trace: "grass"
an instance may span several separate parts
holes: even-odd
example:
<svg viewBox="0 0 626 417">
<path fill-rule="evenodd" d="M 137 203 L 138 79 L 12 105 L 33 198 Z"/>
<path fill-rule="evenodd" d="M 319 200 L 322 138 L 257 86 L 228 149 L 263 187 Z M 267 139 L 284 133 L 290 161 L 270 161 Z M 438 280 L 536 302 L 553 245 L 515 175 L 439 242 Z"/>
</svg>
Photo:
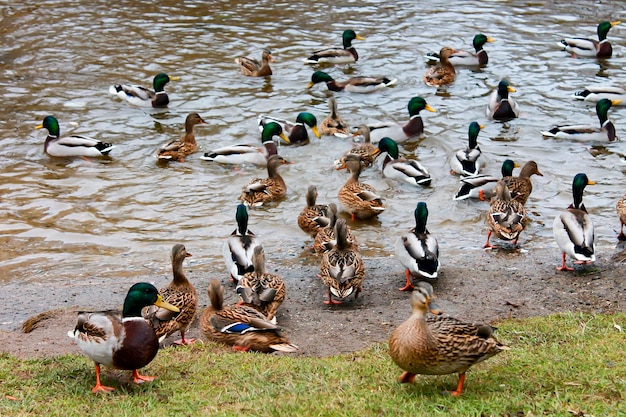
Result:
<svg viewBox="0 0 626 417">
<path fill-rule="evenodd" d="M 5 354 L 0 356 L 0 416 L 82 416 L 86 415 L 119 416 L 189 416 L 194 415 L 227 416 L 249 415 L 260 416 L 498 416 L 626 416 L 626 334 L 619 328 L 626 326 L 626 313 L 610 315 L 565 313 L 551 316 L 520 320 L 509 320 L 498 324 L 497 337 L 513 349 L 474 367 L 468 371 L 464 395 L 457 398 L 443 393 L 456 387 L 457 376 L 417 376 L 414 385 L 400 384 L 395 380 L 401 372 L 388 356 L 386 344 L 376 344 L 364 351 L 324 358 L 235 353 L 211 343 L 162 350 L 143 373 L 160 376 L 153 382 L 138 386 L 130 383 L 130 372 L 105 369 L 102 383 L 115 387 L 115 392 L 105 395 L 94 395 L 90 391 L 95 381 L 93 363 L 84 356 L 65 356 L 46 359 L 20 360 Z"/>
</svg>

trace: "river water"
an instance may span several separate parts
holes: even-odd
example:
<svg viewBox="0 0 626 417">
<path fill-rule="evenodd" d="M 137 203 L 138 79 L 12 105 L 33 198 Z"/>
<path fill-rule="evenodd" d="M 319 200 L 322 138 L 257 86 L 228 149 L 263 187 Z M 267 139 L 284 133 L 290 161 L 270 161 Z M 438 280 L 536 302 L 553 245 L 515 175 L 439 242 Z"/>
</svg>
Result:
<svg viewBox="0 0 626 417">
<path fill-rule="evenodd" d="M 327 113 L 327 98 L 336 95 L 340 114 L 353 126 L 369 121 L 407 120 L 406 104 L 412 96 L 422 95 L 437 112 L 423 114 L 426 134 L 400 148 L 407 157 L 420 159 L 434 177 L 431 188 L 415 188 L 382 178 L 374 167 L 364 172 L 361 180 L 374 186 L 385 199 L 388 209 L 375 221 L 351 223 L 366 258 L 391 256 L 396 235 L 414 225 L 413 212 L 417 201 L 426 201 L 430 210 L 428 229 L 440 239 L 443 269 L 461 252 L 481 251 L 486 237 L 486 202 L 451 201 L 459 180 L 449 173 L 448 156 L 466 145 L 468 124 L 475 120 L 486 126 L 477 139 L 488 161 L 485 172 L 499 174 L 501 162 L 508 157 L 520 163 L 535 159 L 544 177 L 533 177 L 534 190 L 527 204 L 532 220 L 521 240 L 522 252 L 547 251 L 559 257 L 551 232 L 553 217 L 571 202 L 571 180 L 577 172 L 586 172 L 598 185 L 586 188 L 584 201 L 596 225 L 598 254 L 612 252 L 619 225 L 614 204 L 625 192 L 625 142 L 595 145 L 543 138 L 539 132 L 562 122 L 599 124 L 592 104 L 572 100 L 569 95 L 587 85 L 608 83 L 626 87 L 626 23 L 609 31 L 615 54 L 610 60 L 572 58 L 555 45 L 563 36 L 580 35 L 594 37 L 598 21 L 626 19 L 622 1 L 556 3 L 552 2 L 324 1 L 313 2 L 244 2 L 104 1 L 90 2 L 48 1 L 35 5 L 1 2 L 0 107 L 0 243 L 0 292 L 33 291 L 37 288 L 84 285 L 115 280 L 130 282 L 169 274 L 169 254 L 172 244 L 182 241 L 193 254 L 190 265 L 202 272 L 203 287 L 211 276 L 225 277 L 220 246 L 235 227 L 235 209 L 240 190 L 252 177 L 265 176 L 265 169 L 214 164 L 200 159 L 202 153 L 227 144 L 259 142 L 256 117 L 265 113 L 294 120 L 299 111 L 310 111 L 321 121 Z M 295 223 L 309 184 L 317 184 L 320 202 L 336 201 L 337 192 L 347 178 L 345 171 L 334 171 L 332 162 L 351 146 L 348 140 L 324 136 L 303 147 L 281 147 L 279 152 L 295 163 L 280 170 L 290 190 L 285 200 L 250 212 L 250 228 L 261 237 L 270 263 L 295 267 L 318 263 L 301 248 L 308 240 Z M 321 85 L 305 89 L 313 69 L 302 60 L 322 45 L 340 45 L 342 31 L 349 27 L 367 39 L 353 42 L 361 58 L 356 64 L 325 68 L 337 80 L 356 75 L 383 75 L 399 79 L 396 86 L 373 94 L 333 93 Z M 421 56 L 445 45 L 470 49 L 473 36 L 481 32 L 498 40 L 486 45 L 490 63 L 482 69 L 458 68 L 455 84 L 439 90 L 425 85 L 421 77 L 428 67 Z M 59 120 L 62 134 L 83 134 L 116 144 L 109 160 L 55 160 L 42 153 L 46 131 L 33 129 L 50 113 Z M 109 85 L 122 82 L 149 85 L 158 71 L 182 78 L 166 86 L 171 105 L 163 110 L 133 108 L 108 93 Z M 183 133 L 185 116 L 197 111 L 209 124 L 195 129 L 201 151 L 181 163 L 156 164 L 155 149 Z M 523 117 L 506 123 L 487 121 L 484 113 L 489 94 L 503 77 L 511 80 Z M 275 60 L 271 79 L 241 76 L 233 58 L 244 54 L 259 58 L 263 47 L 271 48 Z M 618 136 L 625 137 L 625 107 L 613 107 L 608 115 L 616 124 Z M 0 326 L 14 327 L 10 319 L 0 317 Z M 50 296 L 48 307 L 60 305 Z"/>
</svg>

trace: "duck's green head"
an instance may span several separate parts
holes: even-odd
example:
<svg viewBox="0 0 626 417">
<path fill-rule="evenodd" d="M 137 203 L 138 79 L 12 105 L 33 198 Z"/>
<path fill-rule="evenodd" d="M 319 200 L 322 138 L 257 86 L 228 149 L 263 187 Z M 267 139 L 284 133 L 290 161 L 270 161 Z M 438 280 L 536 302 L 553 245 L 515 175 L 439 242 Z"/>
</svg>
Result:
<svg viewBox="0 0 626 417">
<path fill-rule="evenodd" d="M 498 93 L 504 100 L 504 98 L 508 98 L 509 93 L 515 92 L 516 91 L 510 84 L 507 80 L 501 80 L 498 85 Z"/>
<path fill-rule="evenodd" d="M 383 137 L 379 142 L 378 147 L 374 154 L 385 152 L 387 152 L 389 156 L 393 159 L 398 159 L 399 153 L 397 142 L 392 139 L 388 137 Z"/>
<path fill-rule="evenodd" d="M 474 48 L 478 51 L 479 50 L 483 47 L 485 43 L 490 42 L 495 42 L 496 40 L 497 39 L 493 38 L 487 36 L 483 34 L 478 34 L 474 36 L 473 40 L 473 44 Z"/>
<path fill-rule="evenodd" d="M 502 176 L 505 177 L 512 176 L 513 170 L 515 168 L 521 167 L 520 166 L 520 165 L 512 160 L 508 159 L 503 162 L 501 169 Z"/>
<path fill-rule="evenodd" d="M 36 126 L 36 129 L 39 129 L 44 128 L 48 130 L 50 136 L 59 137 L 60 133 L 60 130 L 58 120 L 53 116 L 46 116 L 43 120 L 42 124 Z"/>
<path fill-rule="evenodd" d="M 612 27 L 617 25 L 621 23 L 620 21 L 616 21 L 612 22 L 608 21 L 604 21 L 600 23 L 599 23 L 597 27 L 597 34 L 600 41 L 601 41 L 605 40 L 609 31 Z"/>
<path fill-rule="evenodd" d="M 238 231 L 240 235 L 245 235 L 247 231 L 248 221 L 249 217 L 248 216 L 247 207 L 243 204 L 238 204 L 236 211 L 236 220 L 238 227 Z"/>
<path fill-rule="evenodd" d="M 178 312 L 178 308 L 164 301 L 155 286 L 149 283 L 142 282 L 133 285 L 129 290 L 124 301 L 123 312 L 123 317 L 141 317 L 141 310 L 147 306 L 154 305 L 171 311 Z"/>
<path fill-rule="evenodd" d="M 583 173 L 579 173 L 574 176 L 572 185 L 572 189 L 574 202 L 574 207 L 579 208 L 582 202 L 582 198 L 584 189 L 587 185 L 595 185 L 596 183 L 588 179 L 587 175 Z"/>
<path fill-rule="evenodd" d="M 421 233 L 425 232 L 428 215 L 428 211 L 427 206 L 425 202 L 418 202 L 416 208 L 414 212 L 416 223 L 416 232 Z"/>
<path fill-rule="evenodd" d="M 328 82 L 333 81 L 332 77 L 326 73 L 320 70 L 316 71 L 312 74 L 310 83 L 307 86 L 307 88 L 312 88 L 315 84 L 323 82 Z"/>
<path fill-rule="evenodd" d="M 308 112 L 302 112 L 298 114 L 296 119 L 296 123 L 302 123 L 310 127 L 313 132 L 317 138 L 322 138 L 317 127 L 317 121 L 316 117 L 312 114 Z"/>
<path fill-rule="evenodd" d="M 267 141 L 272 141 L 274 136 L 278 136 L 288 144 L 291 143 L 288 137 L 284 133 L 281 125 L 275 122 L 270 122 L 263 126 L 261 137 L 262 143 L 269 142 Z"/>
<path fill-rule="evenodd" d="M 622 100 L 600 99 L 596 104 L 596 112 L 600 120 L 600 123 L 603 124 L 608 118 L 608 110 L 614 105 L 616 105 L 622 102 Z"/>
<path fill-rule="evenodd" d="M 352 41 L 355 40 L 365 40 L 365 38 L 359 35 L 353 30 L 345 30 L 342 35 L 343 45 L 344 49 L 350 48 L 352 45 Z"/>
<path fill-rule="evenodd" d="M 422 97 L 418 96 L 411 98 L 409 102 L 407 107 L 410 117 L 418 115 L 421 110 L 426 110 L 432 112 L 436 112 L 436 110 L 429 105 L 427 103 Z"/>
<path fill-rule="evenodd" d="M 164 73 L 159 73 L 154 77 L 153 81 L 153 85 L 155 92 L 159 92 L 164 90 L 164 87 L 168 82 L 173 81 L 179 80 L 181 78 L 172 76 L 171 77 Z"/>
<path fill-rule="evenodd" d="M 476 148 L 477 144 L 477 137 L 480 131 L 480 130 L 484 128 L 484 125 L 480 125 L 476 122 L 475 121 L 471 123 L 470 123 L 468 131 L 469 143 L 470 150 Z"/>
</svg>

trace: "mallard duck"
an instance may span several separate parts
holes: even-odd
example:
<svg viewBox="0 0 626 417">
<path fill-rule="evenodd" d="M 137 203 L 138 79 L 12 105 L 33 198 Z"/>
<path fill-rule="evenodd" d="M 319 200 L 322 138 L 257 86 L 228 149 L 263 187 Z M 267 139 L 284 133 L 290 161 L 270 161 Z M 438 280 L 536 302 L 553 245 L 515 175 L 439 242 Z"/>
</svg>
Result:
<svg viewBox="0 0 626 417">
<path fill-rule="evenodd" d="M 454 196 L 452 200 L 461 200 L 469 198 L 475 198 L 482 201 L 491 199 L 495 194 L 495 184 L 502 178 L 507 177 L 511 177 L 515 167 L 519 167 L 520 165 L 509 159 L 508 159 L 503 162 L 501 170 L 502 177 L 493 176 L 488 174 L 475 176 L 463 177 L 460 179 L 461 185 L 459 189 Z"/>
<path fill-rule="evenodd" d="M 556 217 L 553 224 L 553 232 L 556 242 L 562 253 L 562 261 L 561 266 L 557 267 L 558 271 L 570 271 L 574 269 L 569 267 L 565 263 L 566 255 L 568 255 L 577 261 L 574 263 L 586 263 L 595 261 L 595 245 L 594 226 L 582 201 L 584 188 L 588 185 L 593 185 L 596 183 L 589 180 L 586 174 L 580 173 L 574 176 L 572 187 L 573 199 L 573 203 Z"/>
<path fill-rule="evenodd" d="M 277 136 L 288 144 L 289 140 L 278 123 L 268 123 L 263 128 L 261 135 L 262 146 L 254 144 L 245 144 L 225 146 L 204 154 L 200 159 L 230 164 L 240 164 L 249 163 L 264 166 L 266 166 L 268 158 L 273 155 L 277 155 L 277 148 L 273 138 Z"/>
<path fill-rule="evenodd" d="M 289 139 L 288 144 L 301 145 L 309 144 L 309 136 L 305 126 L 309 126 L 314 135 L 319 139 L 321 136 L 317 126 L 317 120 L 315 116 L 308 112 L 302 112 L 297 115 L 296 123 L 266 115 L 262 115 L 258 116 L 258 121 L 259 129 L 262 131 L 266 125 L 273 122 L 279 124 Z"/>
<path fill-rule="evenodd" d="M 46 116 L 43 120 L 42 124 L 36 126 L 36 129 L 44 128 L 48 130 L 48 135 L 44 144 L 44 152 L 49 155 L 55 157 L 94 157 L 107 156 L 114 147 L 111 143 L 105 143 L 89 137 L 74 135 L 64 137 L 60 137 L 60 130 L 58 120 L 53 116 Z"/>
<path fill-rule="evenodd" d="M 249 181 L 247 185 L 243 187 L 242 192 L 239 198 L 245 205 L 254 207 L 263 205 L 265 203 L 277 200 L 285 195 L 287 191 L 287 187 L 283 179 L 278 172 L 278 167 L 287 164 L 293 163 L 279 155 L 273 155 L 268 158 L 267 164 L 268 178 L 255 178 Z"/>
<path fill-rule="evenodd" d="M 462 66 L 485 66 L 488 62 L 488 57 L 487 53 L 482 47 L 488 42 L 495 42 L 495 39 L 482 34 L 476 34 L 473 39 L 473 46 L 476 52 L 467 51 L 459 49 L 455 49 L 455 51 L 449 58 L 450 63 L 455 66 L 461 65 Z M 439 61 L 439 54 L 430 52 L 426 56 L 427 60 L 432 61 Z"/>
<path fill-rule="evenodd" d="M 615 125 L 608 118 L 608 110 L 614 105 L 621 103 L 621 100 L 616 100 L 602 99 L 596 103 L 596 113 L 600 122 L 600 127 L 589 125 L 567 125 L 557 126 L 548 131 L 541 131 L 542 136 L 577 140 L 582 141 L 607 141 L 612 142 L 618 139 L 616 133 Z"/>
<path fill-rule="evenodd" d="M 626 89 L 620 87 L 604 85 L 597 85 L 595 86 L 587 86 L 584 90 L 575 92 L 572 97 L 579 100 L 583 100 L 589 102 L 597 102 L 603 99 L 608 99 L 615 102 L 614 105 L 626 103 Z"/>
<path fill-rule="evenodd" d="M 195 138 L 194 131 L 194 127 L 199 124 L 206 124 L 206 122 L 202 119 L 198 113 L 191 113 L 186 117 L 185 126 L 185 134 L 181 137 L 179 139 L 173 140 L 164 145 L 158 150 L 156 157 L 160 160 L 184 162 L 187 156 L 196 152 L 198 148 Z"/>
<path fill-rule="evenodd" d="M 413 290 L 414 288 L 411 282 L 411 275 L 417 278 L 436 279 L 440 265 L 439 260 L 439 247 L 437 239 L 429 233 L 426 227 L 428 212 L 427 206 L 425 202 L 418 202 L 414 212 L 415 222 L 415 227 L 398 237 L 395 243 L 395 255 L 405 269 L 406 281 L 406 285 L 398 290 L 402 291 Z"/>
<path fill-rule="evenodd" d="M 367 124 L 371 132 L 371 141 L 376 144 L 384 137 L 388 137 L 399 143 L 403 143 L 422 134 L 424 130 L 423 120 L 420 113 L 423 109 L 432 112 L 437 112 L 434 108 L 427 104 L 425 100 L 420 95 L 410 99 L 407 106 L 409 115 L 409 119 L 407 123 L 403 125 L 396 122 L 387 122 L 372 124 Z"/>
<path fill-rule="evenodd" d="M 200 320 L 200 327 L 206 339 L 232 346 L 233 351 L 255 351 L 267 353 L 275 351 L 288 352 L 296 352 L 298 347 L 290 343 L 287 337 L 280 334 L 278 327 L 257 310 L 248 306 L 223 307 L 223 288 L 219 281 L 214 279 L 209 284 L 208 293 L 211 304 L 204 310 Z"/>
<path fill-rule="evenodd" d="M 620 21 L 608 22 L 610 21 L 604 21 L 598 24 L 597 29 L 598 41 L 591 39 L 579 37 L 562 39 L 558 45 L 570 53 L 578 56 L 587 57 L 608 58 L 612 56 L 612 46 L 606 38 L 609 31 L 612 27 L 621 23 Z"/>
<path fill-rule="evenodd" d="M 361 125 L 352 136 L 355 138 L 359 137 L 363 138 L 362 143 L 355 145 L 349 150 L 344 153 L 342 157 L 335 161 L 335 165 L 338 167 L 342 166 L 345 162 L 346 156 L 350 154 L 359 156 L 360 161 L 363 169 L 370 167 L 374 162 L 376 157 L 375 152 L 377 148 L 371 143 L 370 134 L 370 128 L 366 125 Z"/>
<path fill-rule="evenodd" d="M 174 314 L 169 310 L 155 306 L 151 306 L 144 310 L 144 317 L 149 320 L 158 338 L 161 343 L 169 336 L 177 331 L 181 333 L 181 339 L 173 343 L 185 345 L 196 341 L 193 338 L 189 339 L 185 339 L 185 333 L 188 328 L 194 319 L 198 302 L 198 297 L 195 288 L 187 278 L 184 273 L 183 268 L 183 262 L 185 258 L 192 256 L 182 244 L 176 244 L 172 247 L 171 258 L 173 277 L 172 281 L 165 287 L 160 289 L 159 293 L 165 301 L 178 308 L 180 312 Z"/>
<path fill-rule="evenodd" d="M 452 48 L 448 47 L 444 47 L 440 50 L 439 57 L 439 65 L 431 66 L 426 72 L 423 77 L 423 81 L 430 86 L 441 86 L 451 84 L 456 79 L 456 72 L 454 66 L 449 60 L 450 56 L 456 51 Z"/>
<path fill-rule="evenodd" d="M 237 227 L 226 240 L 223 245 L 223 256 L 229 273 L 232 280 L 239 282 L 245 273 L 254 271 L 254 266 L 252 260 L 252 256 L 254 252 L 254 248 L 261 245 L 260 241 L 253 232 L 248 229 L 248 222 L 249 218 L 246 206 L 243 204 L 238 204 L 236 211 L 236 217 Z"/>
<path fill-rule="evenodd" d="M 153 90 L 137 85 L 121 84 L 117 84 L 110 87 L 109 92 L 125 100 L 132 105 L 146 107 L 163 108 L 168 106 L 169 98 L 164 90 L 164 86 L 171 81 L 179 80 L 179 77 L 169 76 L 163 72 L 154 77 L 153 82 Z"/>
<path fill-rule="evenodd" d="M 496 185 L 495 195 L 490 204 L 490 208 L 487 214 L 487 221 L 489 229 L 487 240 L 483 247 L 491 249 L 495 247 L 489 243 L 492 234 L 501 239 L 511 241 L 516 246 L 520 235 L 526 226 L 527 222 L 527 216 L 526 211 L 522 203 L 512 199 L 509 191 L 503 178 Z"/>
<path fill-rule="evenodd" d="M 246 273 L 239 282 L 236 290 L 243 304 L 257 310 L 267 317 L 267 319 L 275 323 L 276 321 L 275 316 L 278 309 L 285 297 L 286 293 L 285 284 L 282 278 L 274 274 L 268 273 L 265 268 L 265 257 L 264 250 L 261 246 L 257 246 L 254 250 L 252 261 L 254 266 L 254 271 Z"/>
<path fill-rule="evenodd" d="M 140 375 L 137 371 L 151 362 L 158 352 L 159 344 L 158 338 L 150 325 L 141 315 L 142 308 L 150 305 L 154 305 L 174 311 L 179 311 L 176 307 L 163 301 L 157 290 L 151 283 L 137 283 L 130 288 L 124 301 L 122 314 L 113 310 L 96 312 L 79 312 L 76 328 L 68 332 L 68 336 L 73 339 L 82 351 L 95 362 L 96 384 L 92 391 L 93 393 L 114 391 L 112 387 L 102 385 L 100 379 L 100 365 L 123 370 L 132 370 L 133 381 L 138 384 L 155 379 L 155 377 Z"/>
<path fill-rule="evenodd" d="M 507 121 L 519 117 L 520 111 L 519 106 L 515 100 L 509 96 L 509 93 L 517 91 L 505 80 L 501 80 L 498 85 L 497 89 L 492 92 L 486 111 L 486 115 L 489 119 L 501 121 Z"/>
<path fill-rule="evenodd" d="M 365 269 L 362 257 L 351 241 L 348 238 L 348 227 L 344 219 L 339 218 L 336 220 L 334 232 L 336 241 L 333 248 L 323 253 L 321 261 L 319 276 L 326 287 L 328 287 L 328 300 L 323 303 L 330 305 L 341 304 L 341 301 L 332 300 L 333 295 L 342 300 L 354 293 L 356 298 L 362 289 L 362 284 L 365 273 Z"/>
<path fill-rule="evenodd" d="M 328 74 L 322 71 L 316 71 L 312 74 L 310 83 L 306 86 L 308 90 L 318 83 L 325 82 L 329 90 L 334 91 L 343 91 L 343 90 L 356 93 L 368 93 L 394 85 L 398 81 L 395 79 L 390 79 L 386 77 L 359 76 L 355 77 L 351 77 L 343 81 L 336 81 Z"/>
<path fill-rule="evenodd" d="M 417 290 L 412 293 L 411 298 L 412 315 L 393 331 L 389 340 L 389 353 L 392 359 L 404 372 L 399 378 L 399 383 L 413 383 L 416 374 L 434 375 L 459 374 L 459 381 L 455 390 L 450 395 L 457 396 L 462 394 L 466 371 L 472 366 L 510 348 L 497 341 L 493 336 L 493 326 L 463 322 L 451 317 L 441 317 L 442 312 L 434 302 L 433 289 L 428 282 L 418 282 Z M 429 311 L 437 316 L 426 317 Z"/>
<path fill-rule="evenodd" d="M 316 255 L 320 255 L 333 248 L 336 243 L 335 232 L 335 225 L 338 217 L 337 212 L 337 207 L 335 203 L 329 203 L 328 208 L 328 224 L 320 229 L 314 238 L 313 249 Z M 358 249 L 358 243 L 351 229 L 347 226 L 347 238 L 353 245 L 354 249 Z"/>
<path fill-rule="evenodd" d="M 332 96 L 328 99 L 329 115 L 324 118 L 320 124 L 319 132 L 323 135 L 334 135 L 345 136 L 349 135 L 349 129 L 347 123 L 343 119 L 338 113 L 337 108 L 337 102 L 336 97 Z"/>
<path fill-rule="evenodd" d="M 626 240 L 626 235 L 623 229 L 626 222 L 626 195 L 617 201 L 616 209 L 620 222 L 620 232 L 618 236 L 618 240 L 622 241 Z"/>
<path fill-rule="evenodd" d="M 373 187 L 367 184 L 359 182 L 359 177 L 361 170 L 361 165 L 360 158 L 355 155 L 347 155 L 344 164 L 337 169 L 348 169 L 351 175 L 347 182 L 341 188 L 338 193 L 338 199 L 343 210 L 351 214 L 352 220 L 359 219 L 368 219 L 379 215 L 386 209 L 382 200 Z"/>
<path fill-rule="evenodd" d="M 535 161 L 527 161 L 522 167 L 518 176 L 505 176 L 502 178 L 513 200 L 517 201 L 523 205 L 525 205 L 527 200 L 533 189 L 531 178 L 532 175 L 544 176 L 539 170 Z"/>
<path fill-rule="evenodd" d="M 310 185 L 307 190 L 306 195 L 306 205 L 299 214 L 297 220 L 299 228 L 312 237 L 316 236 L 319 230 L 329 224 L 328 211 L 328 205 L 324 204 L 316 204 L 316 201 L 318 194 L 316 185 Z"/>
<path fill-rule="evenodd" d="M 270 66 L 270 62 L 274 62 L 271 52 L 268 48 L 263 48 L 261 62 L 256 59 L 246 56 L 239 57 L 234 60 L 239 65 L 241 73 L 247 76 L 263 77 L 272 75 L 272 70 Z"/>
<path fill-rule="evenodd" d="M 334 64 L 355 63 L 358 59 L 358 55 L 356 50 L 352 45 L 352 40 L 365 40 L 365 38 L 359 35 L 354 30 L 345 30 L 342 35 L 343 43 L 343 48 L 337 48 L 335 47 L 322 49 L 314 52 L 311 56 L 305 59 L 305 63 L 312 64 L 327 63 Z"/>
<path fill-rule="evenodd" d="M 385 153 L 381 168 L 383 177 L 397 179 L 412 185 L 429 186 L 431 183 L 431 178 L 426 168 L 416 160 L 410 160 L 399 156 L 398 144 L 392 139 L 388 138 L 382 138 L 379 143 L 377 148 L 375 154 Z"/>
<path fill-rule="evenodd" d="M 468 135 L 468 147 L 457 151 L 450 160 L 450 166 L 453 173 L 468 176 L 474 176 L 478 175 L 480 170 L 485 164 L 483 158 L 480 158 L 482 153 L 477 143 L 478 132 L 485 127 L 473 121 L 469 126 Z"/>
</svg>

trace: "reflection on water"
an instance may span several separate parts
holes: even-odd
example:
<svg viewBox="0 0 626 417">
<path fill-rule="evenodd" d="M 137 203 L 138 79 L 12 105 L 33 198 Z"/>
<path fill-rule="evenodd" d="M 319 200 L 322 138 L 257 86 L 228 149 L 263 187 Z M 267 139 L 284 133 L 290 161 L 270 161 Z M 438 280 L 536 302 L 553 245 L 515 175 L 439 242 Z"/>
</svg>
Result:
<svg viewBox="0 0 626 417">
<path fill-rule="evenodd" d="M 407 120 L 406 105 L 411 96 L 422 95 L 438 112 L 425 114 L 425 135 L 401 149 L 427 166 L 434 180 L 431 188 L 416 189 L 381 178 L 377 169 L 366 170 L 362 177 L 385 197 L 388 208 L 378 221 L 353 224 L 365 256 L 390 256 L 396 233 L 412 226 L 415 203 L 426 200 L 430 210 L 429 229 L 439 237 L 445 266 L 459 251 L 478 251 L 484 241 L 486 204 L 451 201 L 459 180 L 449 174 L 447 158 L 455 150 L 466 145 L 468 124 L 475 120 L 486 126 L 477 139 L 488 161 L 487 172 L 499 173 L 501 161 L 509 157 L 521 163 L 534 158 L 545 177 L 533 177 L 535 189 L 528 203 L 533 219 L 521 242 L 526 251 L 544 250 L 558 254 L 550 232 L 554 214 L 571 202 L 571 177 L 582 170 L 599 184 L 585 190 L 585 203 L 596 223 L 599 251 L 612 251 L 618 226 L 614 204 L 624 192 L 625 142 L 596 146 L 542 138 L 539 131 L 563 122 L 598 123 L 592 105 L 574 101 L 568 96 L 588 84 L 607 83 L 626 86 L 625 63 L 626 28 L 621 25 L 608 32 L 616 53 L 611 60 L 575 59 L 558 50 L 556 44 L 564 35 L 594 35 L 599 20 L 625 20 L 622 1 L 609 1 L 600 5 L 579 1 L 572 5 L 489 1 L 456 3 L 431 0 L 428 11 L 414 2 L 320 2 L 310 3 L 238 2 L 128 2 L 87 5 L 54 0 L 40 5 L 1 5 L 3 49 L 0 56 L 2 92 L 0 128 L 0 226 L 4 248 L 0 260 L 3 281 L 64 280 L 76 270 L 95 277 L 135 275 L 142 264 L 166 261 L 172 242 L 185 242 L 196 262 L 222 274 L 221 243 L 233 228 L 237 195 L 250 178 L 266 174 L 258 168 L 216 165 L 192 156 L 184 164 L 156 165 L 153 154 L 161 144 L 182 134 L 187 113 L 198 111 L 209 124 L 195 129 L 201 152 L 232 143 L 258 143 L 256 116 L 264 112 L 293 120 L 299 111 L 310 110 L 321 120 L 327 113 L 327 99 L 332 93 L 323 88 L 305 89 L 313 69 L 301 62 L 312 51 L 325 44 L 340 45 L 342 30 L 352 27 L 367 40 L 354 42 L 361 59 L 352 66 L 324 68 L 338 80 L 353 75 L 387 75 L 399 79 L 396 87 L 370 95 L 336 93 L 340 114 L 352 125 L 378 120 Z M 333 170 L 333 161 L 351 146 L 346 140 L 324 137 L 305 147 L 281 147 L 279 152 L 296 163 L 281 170 L 289 188 L 288 197 L 277 205 L 251 211 L 250 228 L 262 237 L 269 259 L 283 263 L 317 263 L 301 253 L 306 237 L 295 224 L 309 183 L 318 185 L 320 203 L 333 201 L 347 174 Z M 421 80 L 426 67 L 422 55 L 446 45 L 470 48 L 473 36 L 480 31 L 498 40 L 486 45 L 490 65 L 481 69 L 458 68 L 456 83 L 445 89 L 428 88 Z M 62 133 L 86 134 L 117 145 L 110 161 L 52 160 L 43 154 L 44 132 L 33 129 L 49 113 L 59 118 Z M 109 84 L 126 82 L 150 85 L 153 76 L 160 71 L 183 78 L 166 86 L 171 102 L 166 110 L 133 109 L 107 92 Z M 512 81 L 524 117 L 507 123 L 487 122 L 484 113 L 489 94 L 503 77 Z M 243 77 L 233 59 L 242 54 L 257 57 L 266 45 L 276 58 L 271 79 Z M 624 136 L 624 106 L 609 111 L 620 136 Z"/>
</svg>

